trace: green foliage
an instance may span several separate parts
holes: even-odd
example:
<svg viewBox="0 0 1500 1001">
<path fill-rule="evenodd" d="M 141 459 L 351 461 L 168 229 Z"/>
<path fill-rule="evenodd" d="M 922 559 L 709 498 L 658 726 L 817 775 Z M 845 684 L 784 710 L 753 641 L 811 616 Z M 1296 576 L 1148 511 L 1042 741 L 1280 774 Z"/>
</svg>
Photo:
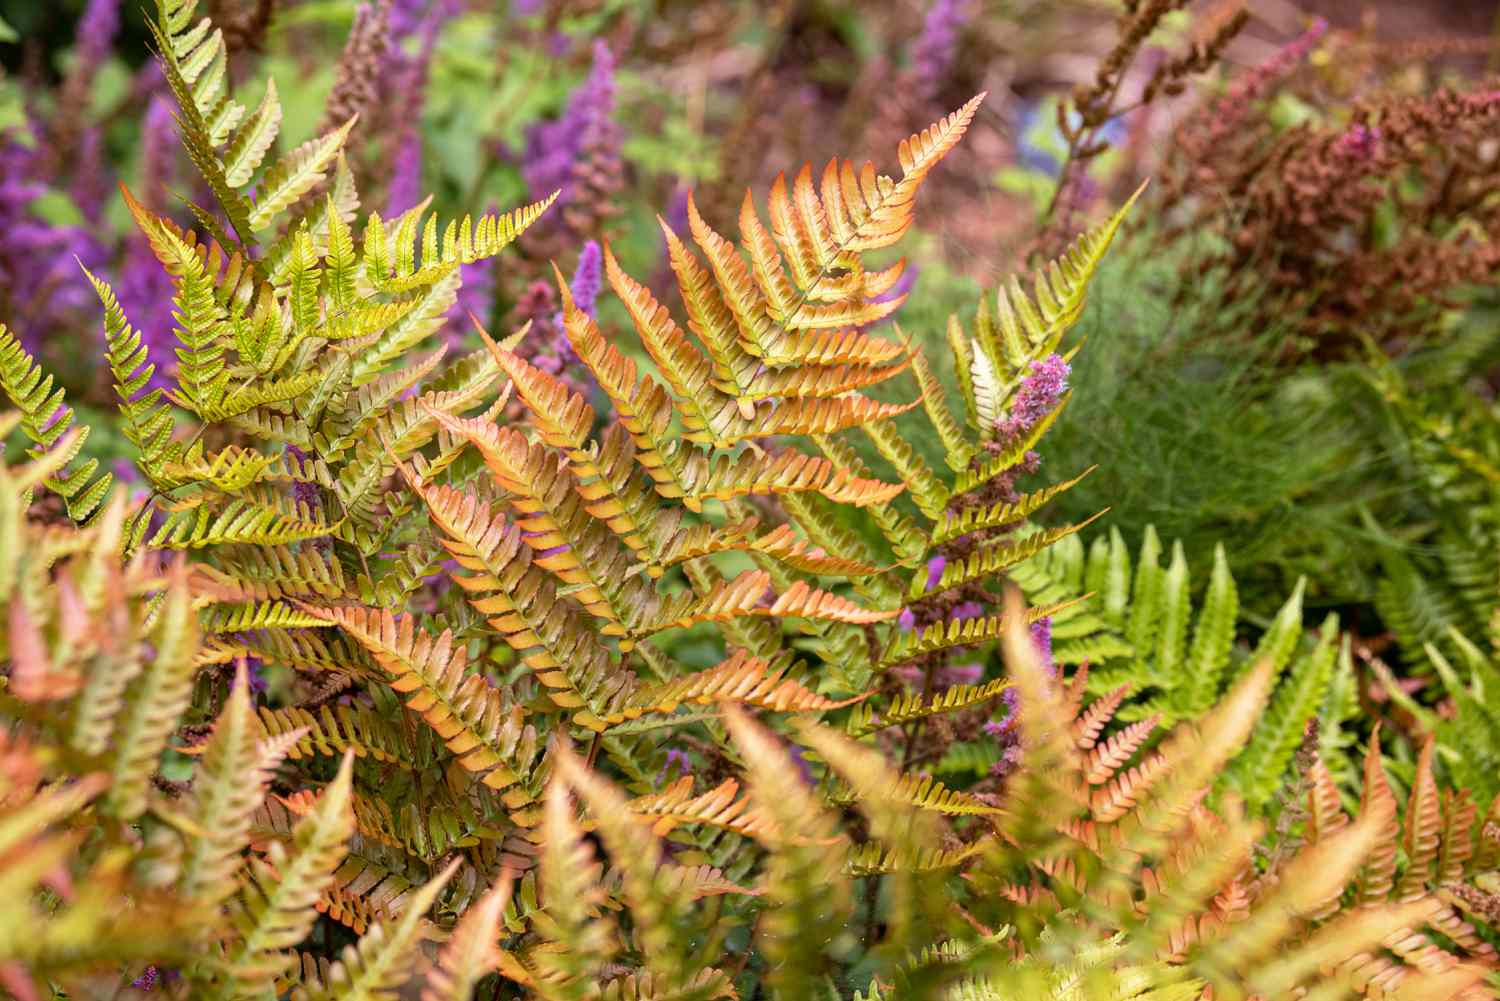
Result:
<svg viewBox="0 0 1500 1001">
<path fill-rule="evenodd" d="M 1287 779 L 1287 770 L 1309 724 L 1315 720 L 1324 741 L 1334 741 L 1351 710 L 1336 694 L 1352 682 L 1353 668 L 1348 641 L 1340 639 L 1337 616 L 1328 616 L 1314 639 L 1303 637 L 1303 586 L 1299 583 L 1252 647 L 1239 641 L 1246 630 L 1239 612 L 1238 590 L 1223 546 L 1217 547 L 1209 577 L 1198 598 L 1183 545 L 1174 542 L 1166 567 L 1158 534 L 1149 526 L 1134 561 L 1118 529 L 1096 537 L 1088 547 L 1076 536 L 1061 541 L 1011 572 L 1031 603 L 1061 607 L 1052 618 L 1053 657 L 1061 664 L 1089 663 L 1089 690 L 1108 696 L 1123 721 L 1153 720 L 1169 725 L 1201 718 L 1253 664 L 1269 669 L 1275 688 L 1266 714 L 1246 747 L 1222 778 L 1257 811 L 1267 806 Z"/>
<path fill-rule="evenodd" d="M 318 798 L 314 809 L 261 857 L 244 857 L 275 772 L 302 730 L 268 737 L 255 721 L 242 664 L 202 745 L 184 796 L 163 774 L 180 726 L 201 714 L 191 703 L 199 641 L 189 569 L 180 558 L 165 563 L 144 552 L 125 564 L 117 558 L 128 510 L 118 491 L 88 528 L 58 531 L 22 519 L 22 501 L 32 489 L 54 475 L 79 433 L 73 431 L 56 450 L 25 466 L 0 470 L 0 546 L 8 671 L 0 702 L 6 725 L 0 743 L 0 827 L 4 849 L 3 881 L 14 904 L 0 921 L 0 973 L 16 997 L 34 996 L 39 981 L 82 995 L 125 984 L 155 963 L 175 967 L 196 997 L 257 998 L 298 972 L 288 950 L 309 932 L 355 827 L 350 788 L 352 754 Z M 440 883 L 413 896 L 389 934 L 375 927 L 334 973 L 340 986 L 317 996 L 340 998 L 390 996 L 390 988 L 407 977 L 389 972 L 412 960 L 414 941 Z M 7 434 L 22 418 L 11 414 L 3 421 Z M 380 984 L 385 992 L 363 990 L 361 984 Z"/>
<path fill-rule="evenodd" d="M 1098 462 L 1101 469 L 1056 501 L 1055 517 L 1075 520 L 1109 506 L 1111 523 L 1128 538 L 1138 538 L 1153 524 L 1166 538 L 1182 540 L 1191 566 L 1208 566 L 1216 546 L 1223 543 L 1248 611 L 1269 618 L 1298 578 L 1307 577 L 1309 599 L 1318 604 L 1367 599 L 1381 570 L 1359 516 L 1362 508 L 1401 502 L 1415 484 L 1393 470 L 1389 445 L 1370 433 L 1377 419 L 1349 404 L 1356 395 L 1340 371 L 1311 367 L 1286 371 L 1275 368 L 1276 330 L 1247 341 L 1208 335 L 1217 314 L 1191 295 L 1206 278 L 1178 275 L 1200 257 L 1191 234 L 1166 249 L 1152 245 L 1157 220 L 1141 215 L 1142 231 L 1128 233 L 1099 276 L 1094 303 L 1078 327 L 1090 344 L 1073 365 L 1074 400 L 1051 434 L 1049 456 Z"/>
</svg>

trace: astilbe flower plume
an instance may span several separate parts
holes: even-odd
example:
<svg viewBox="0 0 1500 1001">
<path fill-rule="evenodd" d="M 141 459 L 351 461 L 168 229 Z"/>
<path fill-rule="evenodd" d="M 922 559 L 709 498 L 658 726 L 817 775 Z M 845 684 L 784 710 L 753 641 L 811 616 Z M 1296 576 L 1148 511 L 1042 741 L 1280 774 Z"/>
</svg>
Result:
<svg viewBox="0 0 1500 1001">
<path fill-rule="evenodd" d="M 401 81 L 397 89 L 404 105 L 387 194 L 387 216 L 394 218 L 416 206 L 426 196 L 422 180 L 424 160 L 421 125 L 432 61 L 438 37 L 445 22 L 457 12 L 458 6 L 445 0 L 438 0 L 420 22 L 420 45 L 416 56 L 409 58 L 396 49 L 388 54 L 389 75 Z M 493 262 L 485 260 L 460 265 L 460 285 L 455 303 L 450 309 L 441 332 L 450 347 L 457 347 L 475 317 L 483 325 L 488 323 L 494 300 L 495 282 Z M 411 31 L 405 23 L 397 24 L 395 6 L 391 8 L 392 36 L 399 38 Z"/>
<path fill-rule="evenodd" d="M 582 247 L 570 286 L 570 292 L 577 308 L 591 317 L 597 319 L 597 299 L 602 288 L 603 276 L 603 260 L 601 247 L 597 241 L 590 240 Z"/>
<path fill-rule="evenodd" d="M 973 17 L 972 0 L 935 0 L 925 14 L 922 29 L 911 49 L 911 74 L 918 94 L 924 101 L 933 99 L 946 81 L 955 61 L 962 31 Z"/>
<path fill-rule="evenodd" d="M 1215 273 L 1213 297 L 1225 303 L 1256 303 L 1256 312 L 1239 329 L 1252 332 L 1291 327 L 1280 356 L 1289 363 L 1312 351 L 1327 360 L 1357 353 L 1371 340 L 1399 353 L 1430 330 L 1460 289 L 1490 281 L 1500 269 L 1500 216 L 1493 135 L 1500 113 L 1493 80 L 1460 91 L 1446 86 L 1415 95 L 1387 87 L 1351 101 L 1347 115 L 1285 127 L 1268 114 L 1246 110 L 1251 97 L 1266 94 L 1309 49 L 1322 29 L 1317 25 L 1270 62 L 1234 84 L 1228 96 L 1187 119 L 1176 133 L 1159 198 L 1158 215 L 1168 221 L 1157 238 L 1165 243 L 1208 230 L 1223 238 L 1189 262 L 1184 289 L 1202 289 L 1201 273 Z M 1329 44 L 1336 59 L 1346 43 L 1337 36 Z M 1297 79 L 1282 85 L 1289 94 L 1300 92 Z"/>
<path fill-rule="evenodd" d="M 70 187 L 70 193 L 74 206 L 89 225 L 97 231 L 103 224 L 104 211 L 112 184 L 105 154 L 102 128 L 91 126 L 84 130 L 78 144 Z"/>
<path fill-rule="evenodd" d="M 571 95 L 559 120 L 536 124 L 528 131 L 522 172 L 534 201 L 558 192 L 557 202 L 533 233 L 563 230 L 575 236 L 596 235 L 602 223 L 617 211 L 609 200 L 621 185 L 620 149 L 624 134 L 615 119 L 615 59 L 607 44 L 601 39 L 594 44 L 592 65 L 588 76 Z"/>
<path fill-rule="evenodd" d="M 996 741 L 1000 749 L 1000 758 L 991 766 L 990 775 L 1002 781 L 1015 771 L 1021 762 L 1022 750 L 1021 735 L 1019 725 L 1019 690 L 1011 686 L 1003 692 L 1000 700 L 1006 714 L 1001 720 L 986 722 L 983 727 L 983 732 Z"/>
<path fill-rule="evenodd" d="M 125 315 L 140 333 L 155 369 L 150 381 L 150 387 L 166 387 L 169 383 L 170 362 L 174 356 L 169 303 L 174 292 L 171 279 L 154 254 L 145 235 L 137 231 L 128 236 L 116 292 Z M 178 149 L 176 126 L 171 105 L 166 97 L 158 94 L 150 103 L 142 129 L 140 186 L 135 195 L 153 212 L 165 213 L 168 208 L 169 191 L 174 179 Z"/>
<path fill-rule="evenodd" d="M 1336 147 L 1336 152 L 1354 161 L 1369 161 L 1377 155 L 1380 147 L 1381 130 L 1364 123 L 1355 123 L 1340 138 Z"/>
<path fill-rule="evenodd" d="M 89 97 L 97 73 L 109 56 L 120 25 L 120 0 L 89 0 L 76 30 L 71 64 L 58 96 L 57 112 L 45 130 L 45 141 L 40 150 L 49 173 L 61 170 L 70 163 L 83 128 L 84 117 L 90 104 Z"/>
<path fill-rule="evenodd" d="M 35 213 L 35 204 L 48 190 L 41 178 L 48 176 L 44 148 L 25 144 L 13 135 L 0 136 L 0 312 L 30 350 L 40 350 L 46 335 L 78 327 L 96 299 L 78 264 L 100 270 L 108 260 L 104 248 L 86 227 L 49 223 Z"/>
<path fill-rule="evenodd" d="M 1019 439 L 1031 431 L 1049 414 L 1054 410 L 1066 391 L 1070 367 L 1065 359 L 1055 353 L 1032 364 L 1030 374 L 1023 379 L 1010 409 L 1005 417 L 996 422 L 998 438 L 1008 444 Z"/>
<path fill-rule="evenodd" d="M 517 352 L 538 368 L 558 378 L 572 390 L 586 396 L 589 392 L 587 384 L 579 379 L 573 368 L 577 358 L 567 337 L 554 288 L 549 282 L 536 281 L 529 286 L 517 302 L 512 319 L 516 328 L 528 322 L 532 325 Z M 598 296 L 602 287 L 602 251 L 596 241 L 589 241 L 582 248 L 569 289 L 577 308 L 591 316 L 595 316 Z"/>
<path fill-rule="evenodd" d="M 1326 19 L 1319 17 L 1303 33 L 1281 48 L 1267 60 L 1235 81 L 1220 100 L 1211 105 L 1208 111 L 1212 124 L 1208 132 L 1208 141 L 1212 143 L 1225 137 L 1240 124 L 1254 102 L 1307 58 L 1327 32 L 1328 26 Z"/>
<path fill-rule="evenodd" d="M 388 14 L 389 29 L 393 39 L 400 40 L 415 33 L 429 14 L 429 8 L 433 5 L 432 0 L 390 0 Z"/>
<path fill-rule="evenodd" d="M 323 114 L 317 132 L 323 135 L 357 115 L 361 118 L 355 129 L 362 129 L 369 120 L 385 65 L 385 56 L 390 40 L 389 20 L 390 4 L 384 0 L 373 3 L 362 3 L 355 8 L 353 22 L 344 48 L 334 69 L 334 82 L 324 106 Z"/>
<path fill-rule="evenodd" d="M 441 6 L 428 14 L 421 26 L 420 46 L 415 56 L 409 58 L 396 47 L 387 54 L 387 76 L 394 81 L 395 96 L 400 105 L 395 157 L 387 193 L 387 215 L 393 218 L 408 210 L 420 201 L 424 194 L 422 183 L 423 156 L 421 124 L 425 110 L 427 85 L 438 36 L 449 11 Z M 393 38 L 404 37 L 394 26 L 395 8 L 391 10 Z"/>
</svg>

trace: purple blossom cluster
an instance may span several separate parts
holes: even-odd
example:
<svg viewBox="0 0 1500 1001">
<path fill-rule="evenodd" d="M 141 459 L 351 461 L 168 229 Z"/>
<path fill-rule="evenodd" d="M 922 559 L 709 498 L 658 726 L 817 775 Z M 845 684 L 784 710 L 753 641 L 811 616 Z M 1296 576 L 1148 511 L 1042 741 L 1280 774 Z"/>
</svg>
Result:
<svg viewBox="0 0 1500 1001">
<path fill-rule="evenodd" d="M 996 422 L 996 428 L 999 439 L 1007 443 L 1016 441 L 1031 431 L 1055 408 L 1067 389 L 1070 366 L 1060 355 L 1052 354 L 1031 364 L 1031 373 L 1023 379 L 1008 414 Z"/>
<path fill-rule="evenodd" d="M 388 27 L 392 39 L 398 42 L 411 36 L 434 22 L 440 23 L 460 13 L 462 9 L 462 0 L 391 0 L 388 12 Z"/>
<path fill-rule="evenodd" d="M 656 784 L 660 787 L 681 777 L 692 774 L 692 761 L 688 753 L 676 748 L 669 748 L 662 768 L 656 776 Z"/>
<path fill-rule="evenodd" d="M 137 231 L 128 235 L 116 290 L 122 309 L 140 334 L 155 368 L 148 386 L 155 388 L 168 386 L 174 345 L 169 304 L 173 294 L 171 278 L 156 257 L 144 235 Z M 151 99 L 143 126 L 141 144 L 142 175 L 136 195 L 148 209 L 164 214 L 169 208 L 169 193 L 176 176 L 178 143 L 176 123 L 170 101 L 162 94 Z"/>
<path fill-rule="evenodd" d="M 448 4 L 440 4 L 419 21 L 398 31 L 395 25 L 397 6 L 391 8 L 392 37 L 398 39 L 411 35 L 420 22 L 420 45 L 415 56 L 408 57 L 395 45 L 388 52 L 388 73 L 397 83 L 396 88 L 404 102 L 400 131 L 395 143 L 395 160 L 387 192 L 387 215 L 394 218 L 415 206 L 424 196 L 422 181 L 423 157 L 421 124 L 426 102 L 426 91 L 437 40 L 443 25 L 454 9 Z M 406 6 L 420 8 L 426 5 L 418 3 Z"/>
<path fill-rule="evenodd" d="M 995 740 L 1001 748 L 1001 757 L 991 766 L 990 774 L 1000 779 L 1006 778 L 1020 766 L 1022 753 L 1021 734 L 1018 726 L 1019 714 L 1019 690 L 1011 686 L 1003 692 L 1000 701 L 1006 712 L 1002 720 L 986 722 L 983 727 L 983 732 Z"/>
<path fill-rule="evenodd" d="M 590 240 L 583 245 L 569 288 L 571 295 L 577 308 L 592 318 L 597 319 L 597 300 L 602 289 L 603 275 L 603 262 L 602 249 L 597 241 Z"/>
<path fill-rule="evenodd" d="M 622 139 L 621 129 L 613 118 L 616 92 L 615 59 L 608 45 L 601 39 L 594 44 L 591 71 L 570 96 L 561 117 L 555 121 L 538 123 L 528 130 L 522 171 L 532 199 L 544 199 L 555 191 L 559 193 L 554 212 L 562 217 L 579 195 L 579 173 L 586 156 L 617 152 Z"/>
<path fill-rule="evenodd" d="M 517 326 L 530 322 L 531 329 L 519 348 L 519 353 L 536 367 L 561 380 L 576 392 L 587 396 L 587 386 L 572 372 L 577 358 L 568 339 L 554 288 L 550 283 L 538 280 L 529 286 L 518 301 L 513 318 Z M 568 289 L 576 306 L 591 317 L 596 317 L 598 297 L 602 289 L 603 277 L 602 250 L 596 241 L 588 241 L 581 251 Z"/>
<path fill-rule="evenodd" d="M 1001 748 L 1001 757 L 991 767 L 991 775 L 1002 780 L 1012 774 L 1020 766 L 1022 749 L 1019 722 L 1019 689 L 1012 687 L 1003 692 L 1000 701 L 1006 712 L 1002 719 L 989 721 L 983 725 L 983 733 L 997 741 Z M 1045 617 L 1033 623 L 1030 628 L 1032 641 L 1048 674 L 1055 679 L 1057 672 L 1052 653 L 1050 617 Z"/>
<path fill-rule="evenodd" d="M 1051 616 L 1042 618 L 1031 624 L 1030 632 L 1033 643 L 1047 672 L 1055 677 L 1056 673 L 1052 648 Z"/>
<path fill-rule="evenodd" d="M 108 261 L 107 251 L 85 226 L 48 222 L 36 213 L 37 203 L 47 192 L 42 146 L 26 144 L 14 136 L 0 136 L 0 312 L 30 351 L 40 349 L 44 336 L 53 330 L 79 326 L 76 321 L 98 302 L 78 264 L 101 270 Z"/>
<path fill-rule="evenodd" d="M 424 160 L 421 126 L 433 56 L 443 25 L 462 9 L 454 0 L 409 0 L 391 6 L 390 19 L 392 38 L 399 40 L 420 32 L 420 44 L 416 55 L 409 57 L 395 47 L 388 53 L 389 70 L 406 102 L 401 130 L 395 142 L 395 158 L 386 194 L 387 216 L 394 218 L 417 206 L 426 195 L 422 180 Z M 460 285 L 454 305 L 449 310 L 441 334 L 450 347 L 459 347 L 473 318 L 487 326 L 495 299 L 495 272 L 491 261 L 478 261 L 460 266 Z"/>
<path fill-rule="evenodd" d="M 86 68 L 91 72 L 107 59 L 120 25 L 120 0 L 89 0 L 76 32 L 75 65 Z"/>
<path fill-rule="evenodd" d="M 98 330 L 99 304 L 83 268 L 111 282 L 128 321 L 140 332 L 154 370 L 148 389 L 166 386 L 172 365 L 174 341 L 171 332 L 172 283 L 147 242 L 133 227 L 117 236 L 109 232 L 105 210 L 115 196 L 116 181 L 107 161 L 103 131 L 98 125 L 79 125 L 93 77 L 108 58 L 120 24 L 120 0 L 90 0 L 77 26 L 72 66 L 51 120 L 33 116 L 25 128 L 0 133 L 0 313 L 32 352 L 50 355 L 60 339 L 82 330 Z M 145 106 L 139 145 L 139 174 L 125 179 L 140 202 L 156 214 L 171 214 L 180 150 L 173 111 L 160 70 L 152 63 L 141 70 L 130 85 L 129 100 Z M 52 208 L 44 218 L 42 207 L 50 193 L 63 193 L 80 221 L 60 221 Z"/>
<path fill-rule="evenodd" d="M 922 96 L 929 99 L 935 96 L 946 80 L 954 63 L 962 32 L 972 18 L 972 0 L 934 0 L 925 15 L 922 29 L 911 49 L 912 75 Z"/>
<path fill-rule="evenodd" d="M 1381 130 L 1363 123 L 1356 123 L 1340 136 L 1336 146 L 1336 153 L 1354 161 L 1369 161 L 1374 159 L 1380 150 L 1381 140 Z"/>
<path fill-rule="evenodd" d="M 1263 63 L 1238 77 L 1221 98 L 1210 107 L 1209 112 L 1213 117 L 1212 138 L 1227 136 L 1249 111 L 1251 104 L 1267 91 L 1274 83 L 1284 77 L 1307 58 L 1327 32 L 1329 25 L 1325 18 L 1319 17 L 1300 35 L 1284 46 Z"/>
</svg>

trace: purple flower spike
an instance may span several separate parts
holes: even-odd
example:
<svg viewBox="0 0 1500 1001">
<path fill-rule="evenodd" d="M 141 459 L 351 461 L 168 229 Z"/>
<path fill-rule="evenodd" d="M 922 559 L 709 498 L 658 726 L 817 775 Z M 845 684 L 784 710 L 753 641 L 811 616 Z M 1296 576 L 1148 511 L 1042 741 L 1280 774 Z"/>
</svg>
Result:
<svg viewBox="0 0 1500 1001">
<path fill-rule="evenodd" d="M 941 582 L 946 565 L 946 557 L 939 555 L 930 559 L 927 566 L 926 590 L 931 591 L 937 588 Z"/>
<path fill-rule="evenodd" d="M 910 608 L 904 608 L 898 617 L 897 622 L 901 631 L 910 632 L 915 628 L 915 616 Z"/>
<path fill-rule="evenodd" d="M 393 219 L 412 208 L 421 200 L 423 155 L 421 133 L 417 128 L 404 131 L 396 148 L 395 159 L 387 196 L 388 215 Z"/>
<path fill-rule="evenodd" d="M 1004 750 L 1000 759 L 990 769 L 991 775 L 1002 779 L 1006 778 L 1017 770 L 1021 763 L 1022 749 L 1020 743 L 1013 743 Z"/>
<path fill-rule="evenodd" d="M 429 0 L 392 0 L 388 14 L 388 26 L 392 38 L 398 41 L 406 38 L 413 34 L 422 23 L 429 5 Z"/>
<path fill-rule="evenodd" d="M 78 25 L 75 56 L 81 65 L 88 67 L 91 71 L 108 57 L 120 24 L 120 0 L 90 0 Z"/>
<path fill-rule="evenodd" d="M 1210 110 L 1212 117 L 1211 141 L 1228 135 L 1242 120 L 1251 106 L 1272 84 L 1290 72 L 1311 54 L 1330 26 L 1325 18 L 1318 17 L 1304 33 L 1281 48 L 1272 57 L 1238 78 L 1229 88 L 1223 97 L 1213 104 Z"/>
<path fill-rule="evenodd" d="M 1055 408 L 1068 387 L 1069 365 L 1060 355 L 1052 354 L 1032 364 L 1030 375 L 1023 379 L 1006 417 L 997 422 L 997 432 L 1002 440 L 1015 441 L 1029 432 Z"/>
<path fill-rule="evenodd" d="M 46 194 L 50 168 L 44 160 L 45 146 L 27 147 L 13 134 L 0 135 L 0 235 L 0 288 L 6 292 L 7 321 L 30 351 L 36 351 L 43 338 L 59 328 L 75 329 L 84 316 L 93 317 L 100 304 L 78 264 L 98 273 L 108 267 L 108 253 L 89 227 L 50 224 L 33 213 L 33 203 Z"/>
<path fill-rule="evenodd" d="M 980 617 L 983 613 L 983 607 L 976 601 L 964 601 L 953 608 L 953 620 L 961 622 Z"/>
<path fill-rule="evenodd" d="M 1355 124 L 1338 139 L 1337 152 L 1349 159 L 1359 161 L 1368 161 L 1374 158 L 1380 150 L 1381 133 L 1379 129 L 1363 124 Z"/>
<path fill-rule="evenodd" d="M 658 785 L 662 784 L 664 780 L 674 780 L 683 776 L 692 774 L 692 762 L 687 752 L 674 748 L 668 748 L 665 763 L 655 779 Z M 675 767 L 676 774 L 669 776 L 669 772 L 673 772 Z"/>
<path fill-rule="evenodd" d="M 936 94 L 945 82 L 954 62 L 962 31 L 972 16 L 970 0 L 934 0 L 924 17 L 923 28 L 912 48 L 912 70 L 920 92 L 929 97 Z"/>
<path fill-rule="evenodd" d="M 1055 675 L 1056 671 L 1053 659 L 1051 636 L 1051 617 L 1044 617 L 1031 624 L 1030 629 L 1032 640 L 1042 660 L 1044 667 L 1051 673 Z"/>
<path fill-rule="evenodd" d="M 74 203 L 89 224 L 96 227 L 102 225 L 104 208 L 112 183 L 105 159 L 102 132 L 98 127 L 90 127 L 84 131 L 80 137 L 75 159 L 74 174 L 71 192 Z"/>
<path fill-rule="evenodd" d="M 597 299 L 602 287 L 602 251 L 597 241 L 589 240 L 582 248 L 570 286 L 570 290 L 577 308 L 591 317 L 597 319 L 596 308 Z"/>
<path fill-rule="evenodd" d="M 1009 687 L 1004 690 L 1001 695 L 1001 704 L 1006 707 L 1009 717 L 1014 717 L 1018 711 L 1019 707 L 1019 690 L 1014 687 Z"/>
<path fill-rule="evenodd" d="M 174 356 L 175 339 L 172 333 L 171 312 L 162 305 L 171 301 L 174 290 L 170 276 L 160 263 L 143 233 L 135 232 L 128 238 L 116 293 L 127 318 L 140 333 L 149 358 L 155 369 L 148 383 L 148 389 L 164 388 L 172 384 L 167 365 Z M 171 102 L 159 94 L 150 101 L 142 130 L 139 195 L 143 203 L 154 212 L 166 213 L 176 171 L 178 142 Z"/>
<path fill-rule="evenodd" d="M 615 59 L 607 44 L 601 40 L 595 42 L 591 73 L 571 95 L 561 118 L 554 122 L 544 122 L 532 127 L 528 133 L 523 173 L 533 200 L 544 199 L 555 191 L 560 192 L 555 212 L 570 203 L 574 189 L 574 168 L 588 141 L 614 137 L 619 128 L 612 121 L 615 98 Z"/>
<path fill-rule="evenodd" d="M 797 771 L 804 784 L 808 786 L 814 786 L 816 781 L 810 766 L 801 747 L 794 744 L 788 744 L 788 750 Z"/>
</svg>

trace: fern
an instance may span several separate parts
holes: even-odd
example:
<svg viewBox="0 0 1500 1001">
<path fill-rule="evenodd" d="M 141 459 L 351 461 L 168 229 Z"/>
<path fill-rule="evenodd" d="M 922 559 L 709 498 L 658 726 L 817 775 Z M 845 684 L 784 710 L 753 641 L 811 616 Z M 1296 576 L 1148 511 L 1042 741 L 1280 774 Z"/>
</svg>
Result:
<svg viewBox="0 0 1500 1001">
<path fill-rule="evenodd" d="M 1150 529 L 1134 562 L 1118 532 L 1096 538 L 1087 549 L 1075 538 L 1063 541 L 1017 569 L 1014 576 L 1031 601 L 1052 603 L 1052 654 L 1060 663 L 1089 663 L 1088 684 L 1095 693 L 1121 692 L 1116 713 L 1124 721 L 1154 720 L 1168 725 L 1198 719 L 1221 698 L 1235 679 L 1255 663 L 1269 664 L 1276 688 L 1270 707 L 1245 752 L 1228 769 L 1224 778 L 1258 812 L 1266 808 L 1287 779 L 1287 769 L 1310 720 L 1332 735 L 1351 711 L 1346 703 L 1330 704 L 1325 697 L 1340 678 L 1353 678 L 1354 669 L 1348 644 L 1339 640 L 1337 618 L 1328 618 L 1314 643 L 1302 637 L 1302 585 L 1287 600 L 1253 648 L 1238 641 L 1242 631 L 1236 586 L 1222 546 L 1216 549 L 1214 565 L 1195 609 L 1192 578 L 1181 544 L 1173 544 L 1169 565 L 1162 568 L 1160 542 Z"/>
<path fill-rule="evenodd" d="M 1271 690 L 1272 666 L 1263 659 L 1198 725 L 1181 727 L 1155 750 L 1145 750 L 1139 733 L 1124 746 L 1098 745 L 1099 718 L 1072 724 L 1077 746 L 1049 751 L 1048 768 L 1017 789 L 1016 815 L 1057 817 L 1059 839 L 1020 841 L 1024 862 L 996 849 L 981 862 L 976 884 L 987 913 L 1015 916 L 1023 933 L 1047 913 L 1053 934 L 1079 918 L 1123 932 L 1132 957 L 1165 958 L 1232 996 L 1282 994 L 1309 977 L 1331 976 L 1341 989 L 1367 995 L 1397 981 L 1416 996 L 1488 996 L 1480 985 L 1487 950 L 1421 875 L 1438 855 L 1432 792 L 1415 792 L 1407 824 L 1415 872 L 1399 890 L 1393 885 L 1395 804 L 1379 770 L 1379 751 L 1372 748 L 1363 810 L 1353 823 L 1343 813 L 1325 769 L 1311 779 L 1316 836 L 1277 855 L 1271 877 L 1253 880 L 1245 866 L 1256 835 L 1232 805 L 1214 813 L 1200 799 L 1215 775 L 1251 738 Z M 1033 729 L 1065 727 L 1067 709 L 1013 624 L 1013 665 L 1023 677 L 1020 713 Z M 1341 894 L 1357 883 L 1366 908 L 1340 913 Z M 1424 924 L 1459 944 L 1453 953 L 1419 930 Z M 1464 871 L 1461 862 L 1448 869 L 1455 877 Z"/>
</svg>

